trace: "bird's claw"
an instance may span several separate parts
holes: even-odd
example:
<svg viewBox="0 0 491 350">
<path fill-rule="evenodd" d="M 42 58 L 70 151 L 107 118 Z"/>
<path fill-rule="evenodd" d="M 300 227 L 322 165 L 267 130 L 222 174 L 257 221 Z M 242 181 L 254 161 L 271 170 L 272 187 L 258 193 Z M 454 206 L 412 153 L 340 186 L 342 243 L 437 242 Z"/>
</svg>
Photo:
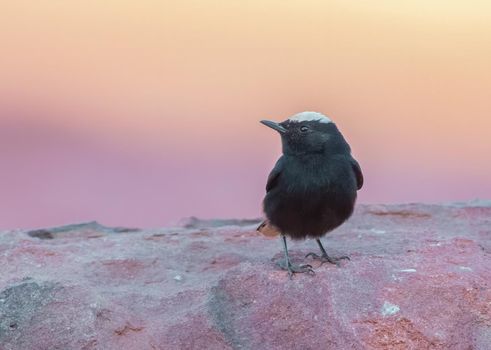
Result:
<svg viewBox="0 0 491 350">
<path fill-rule="evenodd" d="M 310 264 L 296 265 L 289 262 L 281 261 L 282 262 L 278 262 L 278 264 L 283 270 L 287 270 L 290 278 L 291 279 L 294 273 L 307 273 L 313 275 L 315 274 L 315 272 Z"/>
<path fill-rule="evenodd" d="M 349 260 L 351 259 L 347 256 L 343 256 L 336 258 L 332 258 L 327 255 L 328 254 L 319 255 L 315 253 L 311 252 L 312 253 L 309 253 L 305 256 L 306 258 L 310 256 L 314 259 L 316 260 L 320 260 L 321 261 L 321 265 L 325 263 L 326 262 L 328 262 L 337 266 L 339 266 L 339 261 L 344 259 Z"/>
</svg>

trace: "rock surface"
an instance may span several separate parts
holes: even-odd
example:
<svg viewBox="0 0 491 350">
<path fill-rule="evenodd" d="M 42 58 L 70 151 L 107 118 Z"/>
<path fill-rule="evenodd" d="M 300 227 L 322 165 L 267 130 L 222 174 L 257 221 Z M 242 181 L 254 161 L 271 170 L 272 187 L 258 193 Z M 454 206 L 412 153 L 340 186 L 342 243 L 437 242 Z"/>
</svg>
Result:
<svg viewBox="0 0 491 350">
<path fill-rule="evenodd" d="M 469 203 L 456 205 L 434 205 L 360 206 L 350 221 L 322 241 L 333 256 L 347 254 L 352 258 L 339 267 L 313 262 L 316 275 L 295 275 L 292 280 L 274 264 L 282 255 L 280 241 L 259 236 L 250 221 L 224 221 L 228 226 L 220 226 L 220 221 L 202 222 L 194 218 L 175 228 L 143 230 L 105 227 L 95 223 L 32 231 L 9 231 L 0 233 L 0 350 L 87 349 L 340 349 L 491 349 L 491 206 Z M 302 262 L 306 253 L 317 250 L 315 241 L 290 242 L 291 255 L 296 262 Z"/>
</svg>

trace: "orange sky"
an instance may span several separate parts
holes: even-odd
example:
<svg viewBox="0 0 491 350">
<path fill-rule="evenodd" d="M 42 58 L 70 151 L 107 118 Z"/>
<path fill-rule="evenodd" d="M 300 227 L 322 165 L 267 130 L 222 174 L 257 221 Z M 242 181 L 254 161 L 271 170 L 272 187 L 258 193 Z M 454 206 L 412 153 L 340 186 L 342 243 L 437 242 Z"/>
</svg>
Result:
<svg viewBox="0 0 491 350">
<path fill-rule="evenodd" d="M 257 122 L 262 118 L 281 119 L 301 110 L 318 110 L 332 117 L 347 137 L 366 174 L 367 184 L 359 197 L 366 202 L 441 201 L 491 197 L 491 141 L 489 137 L 491 126 L 491 3 L 484 1 L 270 1 L 28 1 L 18 0 L 4 3 L 0 15 L 0 125 L 2 133 L 0 159 L 12 178 L 0 184 L 0 191 L 13 200 L 0 205 L 0 227 L 47 225 L 95 218 L 113 224 L 162 225 L 189 215 L 210 217 L 259 215 L 265 179 L 279 151 L 279 138 Z M 41 180 L 35 169 L 42 169 L 48 180 Z M 73 164 L 82 164 L 91 171 L 86 174 Z M 19 162 L 31 172 L 20 171 Z"/>
</svg>

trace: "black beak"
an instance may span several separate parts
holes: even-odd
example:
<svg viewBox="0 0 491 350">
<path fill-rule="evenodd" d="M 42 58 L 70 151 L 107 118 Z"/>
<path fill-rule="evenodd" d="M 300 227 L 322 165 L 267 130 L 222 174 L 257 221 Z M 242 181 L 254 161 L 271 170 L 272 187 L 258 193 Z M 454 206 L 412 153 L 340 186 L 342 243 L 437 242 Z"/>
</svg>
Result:
<svg viewBox="0 0 491 350">
<path fill-rule="evenodd" d="M 284 133 L 288 130 L 279 124 L 279 123 L 268 120 L 261 120 L 260 122 L 265 125 L 279 132 L 280 133 Z"/>
</svg>

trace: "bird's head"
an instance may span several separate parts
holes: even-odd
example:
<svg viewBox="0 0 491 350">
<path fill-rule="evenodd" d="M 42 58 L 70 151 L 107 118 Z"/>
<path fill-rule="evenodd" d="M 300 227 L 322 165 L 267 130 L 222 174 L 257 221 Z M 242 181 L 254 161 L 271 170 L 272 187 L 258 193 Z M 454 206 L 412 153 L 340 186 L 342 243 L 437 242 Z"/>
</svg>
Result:
<svg viewBox="0 0 491 350">
<path fill-rule="evenodd" d="M 338 150 L 343 151 L 349 147 L 335 125 L 330 118 L 321 113 L 308 111 L 296 114 L 284 121 L 280 123 L 268 120 L 262 120 L 261 123 L 279 132 L 282 138 L 283 154 L 298 154 L 319 153 L 327 150 L 332 151 Z"/>
</svg>

